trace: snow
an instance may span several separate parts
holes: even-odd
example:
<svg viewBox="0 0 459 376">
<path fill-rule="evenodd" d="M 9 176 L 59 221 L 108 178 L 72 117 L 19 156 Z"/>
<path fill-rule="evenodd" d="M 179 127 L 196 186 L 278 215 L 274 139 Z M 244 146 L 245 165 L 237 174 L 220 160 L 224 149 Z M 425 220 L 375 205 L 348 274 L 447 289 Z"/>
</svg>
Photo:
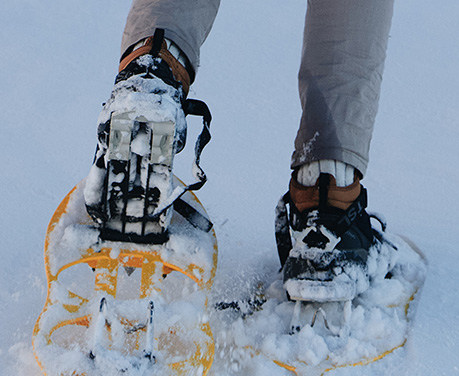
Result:
<svg viewBox="0 0 459 376">
<path fill-rule="evenodd" d="M 40 375 L 32 353 L 30 334 L 47 296 L 42 252 L 46 226 L 59 202 L 76 183 L 88 174 L 95 147 L 97 120 L 102 103 L 108 99 L 116 72 L 122 28 L 130 5 L 128 1 L 112 0 L 60 2 L 22 0 L 0 3 L 0 19 L 4 35 L 2 46 L 0 108 L 2 132 L 0 151 L 3 158 L 0 208 L 5 217 L 2 223 L 2 272 L 0 276 L 0 363 L 3 376 Z M 416 309 L 416 315 L 407 345 L 366 368 L 342 368 L 329 373 L 337 375 L 459 375 L 459 299 L 455 286 L 459 284 L 457 241 L 459 233 L 459 208 L 456 191 L 459 184 L 457 142 L 459 135 L 457 102 L 459 86 L 457 71 L 459 48 L 457 43 L 459 4 L 453 0 L 438 2 L 405 0 L 396 2 L 377 122 L 371 150 L 371 162 L 363 184 L 368 188 L 370 210 L 384 213 L 391 231 L 405 235 L 419 246 L 429 261 L 428 276 Z M 213 113 L 213 139 L 202 155 L 202 164 L 210 180 L 199 195 L 215 224 L 220 247 L 218 280 L 226 281 L 243 291 L 261 279 L 274 277 L 278 264 L 273 233 L 274 206 L 288 186 L 290 156 L 300 114 L 296 80 L 306 2 L 298 0 L 283 2 L 270 0 L 223 2 L 212 33 L 202 50 L 201 68 L 189 96 L 205 100 Z M 191 181 L 192 144 L 201 127 L 200 119 L 189 120 L 189 147 L 174 161 L 177 173 L 185 181 Z M 240 353 L 240 363 L 231 364 L 231 374 L 283 375 L 279 367 L 254 358 L 248 363 Z M 324 343 L 312 341 L 310 360 L 320 353 Z M 266 339 L 267 348 L 276 344 Z"/>
</svg>

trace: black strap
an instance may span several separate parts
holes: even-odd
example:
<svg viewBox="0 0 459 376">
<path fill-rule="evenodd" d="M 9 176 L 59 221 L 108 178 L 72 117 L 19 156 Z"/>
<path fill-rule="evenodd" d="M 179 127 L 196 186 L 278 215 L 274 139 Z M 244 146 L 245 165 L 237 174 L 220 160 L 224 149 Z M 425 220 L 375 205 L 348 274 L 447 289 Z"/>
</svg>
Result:
<svg viewBox="0 0 459 376">
<path fill-rule="evenodd" d="M 213 226 L 212 222 L 205 216 L 198 211 L 189 204 L 180 198 L 174 202 L 174 210 L 185 218 L 191 224 L 195 227 L 205 232 L 209 232 Z"/>
<path fill-rule="evenodd" d="M 185 116 L 189 115 L 200 116 L 203 118 L 203 128 L 195 143 L 195 152 L 194 169 L 197 180 L 198 178 L 198 183 L 195 183 L 195 186 L 200 186 L 197 188 L 191 188 L 188 190 L 195 190 L 199 189 L 204 185 L 207 180 L 206 175 L 200 166 L 200 160 L 201 154 L 204 148 L 209 142 L 211 139 L 210 129 L 210 125 L 212 118 L 210 111 L 206 103 L 202 101 L 194 99 L 187 99 L 184 104 L 183 111 L 184 109 Z"/>
<path fill-rule="evenodd" d="M 157 28 L 153 36 L 153 42 L 152 47 L 150 51 L 151 56 L 157 57 L 161 49 L 164 38 L 164 29 L 161 29 Z"/>
<path fill-rule="evenodd" d="M 212 118 L 209 108 L 203 101 L 192 99 L 187 99 L 184 103 L 183 108 L 185 115 L 189 115 L 202 116 L 203 120 L 203 128 L 195 143 L 195 157 L 192 170 L 197 181 L 184 187 L 179 187 L 175 188 L 172 194 L 167 201 L 162 207 L 156 209 L 152 216 L 148 219 L 155 220 L 170 207 L 188 191 L 195 191 L 201 189 L 207 180 L 207 176 L 200 166 L 200 160 L 201 154 L 205 146 L 207 145 L 211 138 L 210 129 L 210 125 Z"/>
<path fill-rule="evenodd" d="M 287 192 L 279 201 L 276 207 L 275 212 L 275 234 L 277 247 L 281 265 L 283 267 L 287 259 L 292 248 L 292 241 L 290 233 L 290 229 L 288 217 L 287 202 L 288 204 L 291 200 L 289 192 Z"/>
<path fill-rule="evenodd" d="M 319 182 L 318 186 L 319 190 L 319 208 L 322 209 L 328 206 L 328 192 L 330 181 L 330 176 L 329 174 L 321 173 L 319 176 Z"/>
</svg>

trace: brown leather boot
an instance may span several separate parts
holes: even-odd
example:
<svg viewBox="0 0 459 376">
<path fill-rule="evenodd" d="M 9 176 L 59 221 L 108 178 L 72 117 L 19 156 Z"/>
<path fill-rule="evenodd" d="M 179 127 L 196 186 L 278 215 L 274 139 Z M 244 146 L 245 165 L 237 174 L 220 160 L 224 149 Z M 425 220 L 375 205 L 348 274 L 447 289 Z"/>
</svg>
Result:
<svg viewBox="0 0 459 376">
<path fill-rule="evenodd" d="M 301 186 L 293 174 L 289 190 L 278 207 L 278 219 L 276 226 L 279 253 L 283 267 L 284 285 L 291 299 L 322 302 L 350 300 L 367 289 L 369 285 L 369 279 L 367 273 L 367 262 L 369 251 L 373 243 L 373 233 L 369 217 L 365 210 L 367 203 L 366 189 L 361 186 L 358 176 L 350 186 L 338 188 L 332 175 L 322 173 L 313 187 Z M 291 210 L 287 215 L 287 204 Z M 294 242 L 290 239 L 290 232 Z"/>
</svg>

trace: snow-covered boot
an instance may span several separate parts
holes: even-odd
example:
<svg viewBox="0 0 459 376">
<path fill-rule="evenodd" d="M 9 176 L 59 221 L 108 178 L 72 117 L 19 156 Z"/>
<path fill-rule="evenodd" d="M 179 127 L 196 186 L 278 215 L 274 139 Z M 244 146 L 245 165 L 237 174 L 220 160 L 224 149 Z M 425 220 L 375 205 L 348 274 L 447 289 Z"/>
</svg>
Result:
<svg viewBox="0 0 459 376">
<path fill-rule="evenodd" d="M 200 188 L 207 178 L 199 166 L 200 152 L 209 139 L 210 112 L 203 102 L 185 99 L 194 74 L 186 58 L 172 42 L 164 39 L 164 30 L 158 29 L 154 36 L 143 41 L 127 52 L 122 60 L 111 97 L 104 106 L 98 120 L 98 145 L 94 162 L 86 181 L 84 194 L 87 211 L 99 226 L 101 239 L 150 243 L 162 243 L 168 240 L 167 228 L 170 220 L 172 204 L 187 190 Z M 190 113 L 204 117 L 204 130 L 198 142 L 200 148 L 196 151 L 195 172 L 197 183 L 175 190 L 172 172 L 174 156 L 184 148 L 186 137 L 186 115 Z"/>
<path fill-rule="evenodd" d="M 321 173 L 314 186 L 304 186 L 298 183 L 296 172 L 291 179 L 289 191 L 280 201 L 277 207 L 276 236 L 281 263 L 283 267 L 284 286 L 292 300 L 324 302 L 350 300 L 367 289 L 369 285 L 367 262 L 370 248 L 374 241 L 370 218 L 365 209 L 367 205 L 367 193 L 357 176 L 352 184 L 342 187 L 337 186 L 335 177 L 326 173 Z M 287 205 L 291 208 L 288 214 Z"/>
</svg>

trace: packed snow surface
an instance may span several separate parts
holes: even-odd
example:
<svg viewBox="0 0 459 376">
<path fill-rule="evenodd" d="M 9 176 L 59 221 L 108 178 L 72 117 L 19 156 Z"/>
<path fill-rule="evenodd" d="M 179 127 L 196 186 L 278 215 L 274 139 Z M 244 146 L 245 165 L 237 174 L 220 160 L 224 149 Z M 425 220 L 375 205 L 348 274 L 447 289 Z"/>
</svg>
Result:
<svg viewBox="0 0 459 376">
<path fill-rule="evenodd" d="M 64 195 L 88 173 L 94 153 L 100 104 L 109 98 L 117 68 L 121 35 L 130 2 L 118 0 L 84 0 L 67 2 L 20 0 L 0 3 L 0 19 L 5 37 L 2 44 L 0 110 L 2 129 L 0 152 L 3 162 L 0 207 L 4 217 L 1 228 L 2 242 L 2 272 L 0 276 L 0 368 L 5 376 L 41 375 L 32 353 L 31 332 L 46 299 L 46 281 L 43 263 L 44 236 L 49 219 Z M 372 144 L 369 169 L 363 182 L 369 193 L 369 209 L 386 215 L 390 232 L 405 235 L 417 244 L 429 261 L 426 281 L 418 300 L 407 343 L 376 363 L 363 367 L 340 368 L 328 373 L 342 376 L 377 375 L 459 375 L 459 298 L 455 286 L 459 284 L 457 243 L 459 216 L 457 197 L 459 154 L 457 150 L 459 110 L 457 106 L 459 86 L 456 64 L 459 60 L 458 27 L 459 2 L 455 1 L 406 0 L 396 2 L 379 109 Z M 213 113 L 213 140 L 203 153 L 202 162 L 210 181 L 199 195 L 214 222 L 219 242 L 219 266 L 215 287 L 223 286 L 235 296 L 262 281 L 275 281 L 279 267 L 273 233 L 274 205 L 288 187 L 290 158 L 300 114 L 296 77 L 298 70 L 306 2 L 298 0 L 284 2 L 271 0 L 233 1 L 223 2 L 212 32 L 202 49 L 201 66 L 190 95 L 206 101 Z M 239 319 L 222 321 L 229 328 L 221 332 L 228 339 L 216 338 L 218 345 L 248 341 L 250 334 L 256 332 L 258 346 L 267 352 L 276 347 L 281 355 L 290 354 L 292 344 L 256 331 L 261 327 L 276 329 L 289 321 L 273 306 L 279 290 L 275 283 L 268 290 L 274 300 L 265 309 L 282 317 L 273 324 L 261 311 L 249 318 L 246 324 Z M 264 356 L 246 357 L 234 348 L 232 362 L 226 363 L 221 359 L 215 373 L 219 375 L 281 375 L 283 371 Z M 315 330 L 323 330 L 323 317 L 319 316 L 313 330 L 305 326 L 296 337 L 306 337 L 311 346 L 301 356 L 312 364 L 320 364 L 325 351 L 334 345 L 327 335 L 318 338 Z M 177 176 L 191 182 L 192 147 L 188 147 L 174 162 Z M 384 333 L 384 312 L 367 312 L 372 333 Z M 188 146 L 192 146 L 196 132 L 202 128 L 199 120 L 190 120 Z M 356 323 L 361 310 L 355 306 L 350 312 L 351 323 Z M 292 308 L 280 300 L 279 309 L 291 314 Z M 397 282 L 389 282 L 394 295 L 401 291 Z M 348 351 L 360 352 L 359 341 Z M 224 348 L 215 355 L 226 354 L 232 350 Z M 366 332 L 357 326 L 355 333 Z M 337 324 L 329 314 L 332 326 Z"/>
</svg>

